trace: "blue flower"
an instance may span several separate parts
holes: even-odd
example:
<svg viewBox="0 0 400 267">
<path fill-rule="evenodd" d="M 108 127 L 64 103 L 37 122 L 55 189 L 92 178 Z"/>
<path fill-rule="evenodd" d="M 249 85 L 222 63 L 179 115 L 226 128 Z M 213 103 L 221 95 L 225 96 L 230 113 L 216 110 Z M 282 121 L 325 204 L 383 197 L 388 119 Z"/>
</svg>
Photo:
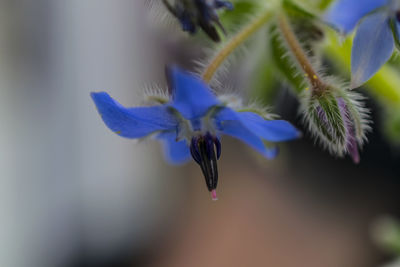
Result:
<svg viewBox="0 0 400 267">
<path fill-rule="evenodd" d="M 216 42 L 220 41 L 220 37 L 214 24 L 220 27 L 223 32 L 225 31 L 219 19 L 217 12 L 218 9 L 225 8 L 229 10 L 233 10 L 233 5 L 229 1 L 217 0 L 176 0 L 174 5 L 170 5 L 169 0 L 163 0 L 163 2 L 170 12 L 178 19 L 181 24 L 183 30 L 193 34 L 197 32 L 197 28 L 200 27 L 212 40 Z"/>
<path fill-rule="evenodd" d="M 352 75 L 351 88 L 357 88 L 366 82 L 389 60 L 393 53 L 395 44 L 399 44 L 400 25 L 399 20 L 400 7 L 398 0 L 361 0 L 357 1 L 343 0 L 338 0 L 330 9 L 325 17 L 326 21 L 332 24 L 344 33 L 350 33 L 358 22 L 358 25 L 352 48 L 351 65 L 351 71 Z"/>
<path fill-rule="evenodd" d="M 355 1 L 351 0 L 338 0 L 330 7 L 328 11 L 325 15 L 325 21 L 333 25 L 343 33 L 347 34 L 353 30 L 357 24 L 360 19 L 372 11 L 383 6 L 387 4 L 388 0 L 359 0 Z"/>
<path fill-rule="evenodd" d="M 279 142 L 297 138 L 301 135 L 289 122 L 281 120 L 267 120 L 259 114 L 248 111 L 239 112 L 227 106 L 229 103 L 218 99 L 204 82 L 195 76 L 174 67 L 169 70 L 168 76 L 172 89 L 172 97 L 168 101 L 152 106 L 125 108 L 104 92 L 92 93 L 91 95 L 104 122 L 114 133 L 127 138 L 143 138 L 151 135 L 163 143 L 167 160 L 172 163 L 178 164 L 186 162 L 192 157 L 200 166 L 205 177 L 207 186 L 214 199 L 216 198 L 215 190 L 217 186 L 218 177 L 217 166 L 217 161 L 221 153 L 220 137 L 225 134 L 239 139 L 255 149 L 268 159 L 275 157 L 277 153 L 277 148 L 268 149 L 262 141 Z"/>
</svg>

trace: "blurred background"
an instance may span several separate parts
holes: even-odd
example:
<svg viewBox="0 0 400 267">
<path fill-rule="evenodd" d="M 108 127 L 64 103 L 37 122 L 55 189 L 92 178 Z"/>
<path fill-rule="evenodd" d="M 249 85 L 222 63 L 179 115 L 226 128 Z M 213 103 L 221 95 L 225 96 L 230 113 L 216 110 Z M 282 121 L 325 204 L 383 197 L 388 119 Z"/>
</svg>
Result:
<svg viewBox="0 0 400 267">
<path fill-rule="evenodd" d="M 193 60 L 205 55 L 201 44 L 176 31 L 155 26 L 157 20 L 143 1 L 129 0 L 0 0 L 0 267 L 77 267 L 206 266 L 352 267 L 379 266 L 390 258 L 372 240 L 371 230 L 375 221 L 383 215 L 397 216 L 400 211 L 399 149 L 387 143 L 380 129 L 381 108 L 371 99 L 367 104 L 373 109 L 374 126 L 361 157 L 361 164 L 353 165 L 350 159 L 336 159 L 315 146 L 307 135 L 301 140 L 281 145 L 280 157 L 268 162 L 239 142 L 228 137 L 223 140 L 223 155 L 219 163 L 220 182 L 218 189 L 219 200 L 212 203 L 199 167 L 193 162 L 181 167 L 169 166 L 164 162 L 161 148 L 155 141 L 136 142 L 118 137 L 104 126 L 89 96 L 91 91 L 106 91 L 127 107 L 142 103 L 144 88 L 158 84 L 165 86 L 164 69 L 166 64 L 173 63 L 194 70 Z M 297 101 L 286 86 L 280 86 L 270 102 L 281 116 L 302 128 L 297 112 Z M 254 56 L 244 58 L 239 66 L 232 66 L 232 76 L 225 79 L 245 93 L 250 87 L 248 80 Z"/>
</svg>

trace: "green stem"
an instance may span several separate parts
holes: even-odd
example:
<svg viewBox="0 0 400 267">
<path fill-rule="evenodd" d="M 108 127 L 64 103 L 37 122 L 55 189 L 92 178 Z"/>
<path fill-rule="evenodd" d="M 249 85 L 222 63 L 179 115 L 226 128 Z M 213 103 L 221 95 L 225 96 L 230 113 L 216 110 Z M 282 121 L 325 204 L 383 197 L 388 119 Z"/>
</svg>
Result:
<svg viewBox="0 0 400 267">
<path fill-rule="evenodd" d="M 225 43 L 220 50 L 212 59 L 203 72 L 202 77 L 205 82 L 209 83 L 218 69 L 221 65 L 233 51 L 245 41 L 254 33 L 257 31 L 271 19 L 273 15 L 272 9 L 267 9 L 254 19 L 250 21 L 248 25 L 247 25 L 240 31 L 234 36 Z"/>
<path fill-rule="evenodd" d="M 318 73 L 314 68 L 307 55 L 303 49 L 294 32 L 293 31 L 288 19 L 282 10 L 278 16 L 278 25 L 279 31 L 287 46 L 288 50 L 293 57 L 297 64 L 303 72 L 304 76 L 310 82 L 312 93 L 320 93 L 324 91 L 328 87 L 321 78 Z"/>
</svg>

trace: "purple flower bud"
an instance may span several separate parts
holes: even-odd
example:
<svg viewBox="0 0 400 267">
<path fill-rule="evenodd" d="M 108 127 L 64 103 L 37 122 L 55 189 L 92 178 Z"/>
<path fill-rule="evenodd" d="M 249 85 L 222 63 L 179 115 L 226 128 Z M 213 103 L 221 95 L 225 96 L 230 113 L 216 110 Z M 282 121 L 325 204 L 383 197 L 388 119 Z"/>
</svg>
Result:
<svg viewBox="0 0 400 267">
<path fill-rule="evenodd" d="M 345 130 L 345 136 L 347 152 L 348 152 L 352 159 L 355 164 L 358 164 L 360 160 L 357 141 L 355 134 L 355 128 L 354 123 L 351 118 L 351 115 L 348 108 L 346 103 L 343 98 L 339 97 L 337 100 L 339 108 L 342 118 L 344 122 Z"/>
<path fill-rule="evenodd" d="M 330 88 L 330 91 L 320 95 L 313 95 L 309 93 L 302 96 L 302 110 L 305 122 L 308 124 L 310 131 L 324 147 L 328 149 L 332 154 L 341 157 L 348 153 L 356 165 L 360 160 L 359 150 L 366 138 L 365 133 L 369 130 L 368 111 L 363 105 L 361 101 L 363 98 L 359 94 L 346 90 L 334 88 Z"/>
</svg>

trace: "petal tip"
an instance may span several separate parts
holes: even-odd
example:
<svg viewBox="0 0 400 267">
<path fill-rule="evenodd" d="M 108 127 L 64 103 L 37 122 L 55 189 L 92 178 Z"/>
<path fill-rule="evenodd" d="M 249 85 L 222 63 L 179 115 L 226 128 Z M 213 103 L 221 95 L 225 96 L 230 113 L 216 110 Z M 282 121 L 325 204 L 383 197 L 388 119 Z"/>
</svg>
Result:
<svg viewBox="0 0 400 267">
<path fill-rule="evenodd" d="M 350 157 L 352 158 L 354 164 L 359 164 L 360 162 L 360 156 L 357 148 L 356 150 L 350 153 Z"/>
<path fill-rule="evenodd" d="M 94 100 L 97 94 L 99 94 L 99 92 L 90 92 L 90 97 Z"/>
<path fill-rule="evenodd" d="M 274 147 L 270 149 L 266 148 L 266 150 L 264 154 L 264 155 L 267 159 L 271 160 L 275 158 L 276 158 L 279 153 L 279 151 L 278 147 Z"/>
<path fill-rule="evenodd" d="M 103 91 L 99 91 L 101 92 L 92 92 L 91 91 L 90 96 L 93 100 L 93 101 L 97 102 L 95 101 L 100 100 L 101 97 L 111 98 L 109 94 Z"/>
<path fill-rule="evenodd" d="M 353 90 L 362 86 L 363 83 L 356 79 L 353 79 L 353 77 L 350 83 L 350 90 Z"/>
<path fill-rule="evenodd" d="M 184 75 L 186 72 L 176 65 L 175 64 L 171 64 L 171 65 L 166 66 L 166 70 L 165 70 L 167 78 L 170 83 L 171 81 L 173 86 L 174 85 L 174 81 L 176 81 L 180 75 Z"/>
</svg>

